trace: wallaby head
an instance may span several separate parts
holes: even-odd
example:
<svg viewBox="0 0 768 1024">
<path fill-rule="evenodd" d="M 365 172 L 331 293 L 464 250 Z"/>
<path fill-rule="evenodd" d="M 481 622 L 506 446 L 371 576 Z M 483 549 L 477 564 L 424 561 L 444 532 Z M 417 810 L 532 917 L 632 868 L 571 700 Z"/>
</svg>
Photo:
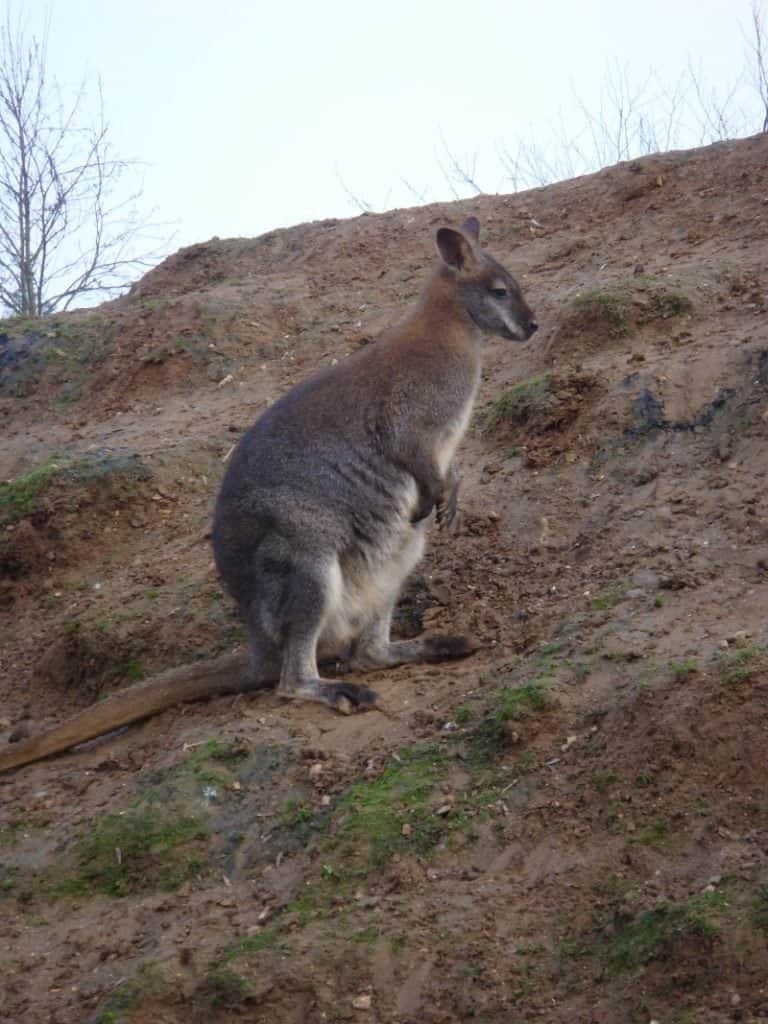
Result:
<svg viewBox="0 0 768 1024">
<path fill-rule="evenodd" d="M 479 223 L 476 217 L 468 217 L 463 224 L 461 230 L 445 227 L 439 229 L 435 238 L 440 259 L 440 273 L 454 283 L 461 304 L 466 314 L 480 330 L 516 341 L 526 341 L 538 329 L 538 324 L 515 279 L 504 267 L 479 246 Z"/>
</svg>

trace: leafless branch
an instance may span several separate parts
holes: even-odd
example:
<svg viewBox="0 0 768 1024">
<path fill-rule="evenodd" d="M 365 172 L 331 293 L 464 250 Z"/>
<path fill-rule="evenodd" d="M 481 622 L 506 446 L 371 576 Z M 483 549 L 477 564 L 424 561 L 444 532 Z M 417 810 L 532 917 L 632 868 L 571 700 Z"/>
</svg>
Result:
<svg viewBox="0 0 768 1024">
<path fill-rule="evenodd" d="M 336 167 L 335 174 L 338 182 L 345 193 L 354 206 L 362 213 L 372 212 L 372 205 L 351 190 L 341 175 L 340 171 Z"/>
<path fill-rule="evenodd" d="M 136 271 L 161 254 L 157 243 L 149 251 L 137 252 L 138 246 L 145 246 L 154 227 L 136 213 L 141 187 L 126 197 L 124 178 L 138 166 L 113 154 L 99 83 L 99 105 L 95 122 L 84 121 L 85 82 L 70 103 L 65 104 L 55 83 L 49 82 L 47 64 L 48 23 L 40 38 L 26 35 L 20 16 L 13 20 L 9 9 L 0 28 L 0 303 L 13 313 L 32 317 L 70 306 L 77 298 L 97 294 L 108 295 L 120 290 Z"/>
<path fill-rule="evenodd" d="M 758 0 L 753 0 L 751 11 L 752 33 L 751 47 L 754 58 L 753 71 L 756 87 L 762 106 L 762 114 L 763 118 L 761 132 L 768 132 L 768 42 L 766 38 L 766 29 L 764 24 L 762 6 Z"/>
</svg>

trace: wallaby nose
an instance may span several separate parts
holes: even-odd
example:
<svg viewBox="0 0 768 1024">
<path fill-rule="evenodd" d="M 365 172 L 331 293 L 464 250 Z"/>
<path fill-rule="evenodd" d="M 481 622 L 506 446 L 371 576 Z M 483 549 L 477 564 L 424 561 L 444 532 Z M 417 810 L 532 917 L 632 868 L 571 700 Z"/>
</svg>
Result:
<svg viewBox="0 0 768 1024">
<path fill-rule="evenodd" d="M 537 320 L 533 318 L 530 318 L 528 323 L 529 333 L 530 331 L 529 337 L 530 336 L 537 331 L 539 326 Z"/>
</svg>

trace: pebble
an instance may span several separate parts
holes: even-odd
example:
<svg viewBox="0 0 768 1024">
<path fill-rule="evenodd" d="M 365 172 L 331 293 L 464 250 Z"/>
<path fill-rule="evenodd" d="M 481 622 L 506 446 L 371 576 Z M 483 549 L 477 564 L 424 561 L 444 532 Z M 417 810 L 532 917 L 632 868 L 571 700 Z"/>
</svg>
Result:
<svg viewBox="0 0 768 1024">
<path fill-rule="evenodd" d="M 355 997 L 352 1001 L 353 1008 L 359 1010 L 370 1010 L 372 1003 L 372 998 L 370 994 L 362 994 Z"/>
</svg>

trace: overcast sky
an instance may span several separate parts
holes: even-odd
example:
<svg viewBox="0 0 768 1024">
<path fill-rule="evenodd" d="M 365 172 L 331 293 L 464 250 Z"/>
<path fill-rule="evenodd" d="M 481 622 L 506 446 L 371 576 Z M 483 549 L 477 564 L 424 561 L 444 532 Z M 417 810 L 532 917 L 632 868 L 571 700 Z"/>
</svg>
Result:
<svg viewBox="0 0 768 1024">
<path fill-rule="evenodd" d="M 513 153 L 521 139 L 538 139 L 541 146 L 583 120 L 574 94 L 595 112 L 608 67 L 619 68 L 639 88 L 652 70 L 658 75 L 644 96 L 661 95 L 660 82 L 672 90 L 689 62 L 706 88 L 724 95 L 745 68 L 751 0 L 578 0 L 463 0 L 323 0 L 216 0 L 23 0 L 26 26 L 37 31 L 50 11 L 49 66 L 67 94 L 85 76 L 93 86 L 100 75 L 113 142 L 121 154 L 145 161 L 145 202 L 176 230 L 173 248 L 217 236 L 247 236 L 308 220 L 359 213 L 349 193 L 377 210 L 425 201 L 450 198 L 453 185 L 445 180 L 446 146 L 486 192 L 512 191 L 497 155 L 501 147 Z M 734 121 L 745 114 L 749 131 L 758 131 L 757 104 L 746 79 L 732 106 Z M 693 124 L 683 144 L 697 143 Z"/>
</svg>

